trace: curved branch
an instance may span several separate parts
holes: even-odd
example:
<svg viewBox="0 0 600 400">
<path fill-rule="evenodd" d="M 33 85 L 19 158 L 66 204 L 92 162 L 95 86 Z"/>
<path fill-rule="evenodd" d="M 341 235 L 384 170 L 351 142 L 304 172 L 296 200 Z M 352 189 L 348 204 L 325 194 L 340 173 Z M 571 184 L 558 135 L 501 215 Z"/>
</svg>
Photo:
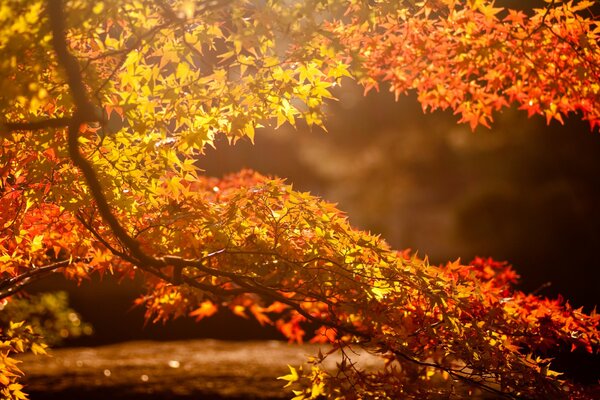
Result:
<svg viewBox="0 0 600 400">
<path fill-rule="evenodd" d="M 78 118 L 74 116 L 71 121 L 78 119 L 85 115 L 94 117 L 94 111 L 93 106 L 89 100 L 77 59 L 69 51 L 66 39 L 66 18 L 63 6 L 63 0 L 48 0 L 47 9 L 52 35 L 52 45 L 55 51 L 59 63 L 65 70 L 67 77 L 67 82 L 76 107 Z"/>
<path fill-rule="evenodd" d="M 69 266 L 75 262 L 85 261 L 88 259 L 66 259 L 68 260 L 63 260 L 40 267 L 33 268 L 19 275 L 2 281 L 0 281 L 0 300 L 11 296 L 23 289 L 25 287 L 47 274 L 61 268 Z"/>
<path fill-rule="evenodd" d="M 298 303 L 293 300 L 281 295 L 277 290 L 261 285 L 257 282 L 249 281 L 234 273 L 223 271 L 208 267 L 202 263 L 206 258 L 225 252 L 222 250 L 198 260 L 185 259 L 175 256 L 166 256 L 162 258 L 169 264 L 181 267 L 193 267 L 214 276 L 226 277 L 243 289 L 242 292 L 251 293 L 285 304 L 302 316 L 308 321 L 332 328 L 361 339 L 370 341 L 374 338 L 370 333 L 361 331 L 340 321 L 331 321 L 311 314 L 302 308 Z M 395 357 L 417 365 L 431 367 L 446 372 L 454 378 L 487 392 L 503 398 L 517 399 L 513 394 L 504 392 L 490 385 L 484 381 L 480 381 L 456 370 L 434 362 L 422 361 L 396 349 L 391 348 L 385 343 L 379 341 L 377 345 L 393 353 Z M 209 287 L 184 276 L 182 281 L 191 286 L 217 294 L 232 294 L 233 292 L 219 288 Z M 167 281 L 171 281 L 170 277 Z"/>
<path fill-rule="evenodd" d="M 68 145 L 69 155 L 75 166 L 79 168 L 83 174 L 101 216 L 111 229 L 113 233 L 131 252 L 134 257 L 144 264 L 157 265 L 159 261 L 141 251 L 139 243 L 129 235 L 113 213 L 104 194 L 102 186 L 92 165 L 81 153 L 79 147 L 79 132 L 81 124 L 90 120 L 101 120 L 95 114 L 93 104 L 90 102 L 77 59 L 70 52 L 67 45 L 64 7 L 63 0 L 48 0 L 47 6 L 52 34 L 52 44 L 60 64 L 66 72 L 68 85 L 75 104 L 75 112 L 68 125 Z"/>
<path fill-rule="evenodd" d="M 59 118 L 42 119 L 44 120 L 21 122 L 6 122 L 0 123 L 0 134 L 14 131 L 25 130 L 39 130 L 51 128 L 62 128 L 67 127 L 73 117 L 57 117 Z"/>
<path fill-rule="evenodd" d="M 422 361 L 409 356 L 406 354 L 396 350 L 393 351 L 394 356 L 398 359 L 400 358 L 415 364 L 426 367 L 430 367 L 444 371 L 453 377 L 460 380 L 477 387 L 487 392 L 504 398 L 513 399 L 518 399 L 519 397 L 512 394 L 504 392 L 485 383 L 472 378 L 454 369 L 446 367 L 437 363 Z"/>
</svg>

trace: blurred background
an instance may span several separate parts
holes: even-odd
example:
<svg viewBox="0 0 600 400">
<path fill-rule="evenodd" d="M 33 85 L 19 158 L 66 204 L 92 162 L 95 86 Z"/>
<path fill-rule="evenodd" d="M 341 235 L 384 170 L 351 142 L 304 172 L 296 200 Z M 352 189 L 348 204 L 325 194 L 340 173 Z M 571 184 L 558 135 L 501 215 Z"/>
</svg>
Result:
<svg viewBox="0 0 600 400">
<path fill-rule="evenodd" d="M 562 295 L 575 307 L 583 306 L 588 313 L 598 303 L 600 284 L 600 135 L 575 116 L 567 120 L 564 126 L 554 123 L 547 127 L 541 117 L 528 119 L 524 111 L 508 110 L 496 115 L 492 130 L 481 127 L 473 133 L 467 125 L 456 125 L 457 118 L 447 111 L 424 115 L 414 96 L 403 97 L 396 103 L 390 93 L 371 93 L 364 98 L 361 88 L 347 81 L 337 94 L 341 100 L 329 104 L 328 133 L 316 129 L 283 127 L 276 131 L 265 129 L 257 133 L 255 145 L 242 141 L 232 147 L 222 137 L 199 163 L 208 175 L 218 176 L 249 167 L 263 174 L 283 177 L 298 190 L 310 192 L 338 205 L 349 217 L 354 226 L 380 234 L 396 249 L 410 248 L 422 255 L 428 255 L 433 265 L 461 258 L 466 263 L 476 256 L 489 256 L 512 263 L 522 277 L 520 286 L 523 290 L 551 297 Z M 140 283 L 135 281 L 117 283 L 106 277 L 101 281 L 95 278 L 78 286 L 58 278 L 39 283 L 34 291 L 68 290 L 71 305 L 94 329 L 94 335 L 78 339 L 66 345 L 96 345 L 136 339 L 166 340 L 210 337 L 228 340 L 277 339 L 282 338 L 274 329 L 262 328 L 253 321 L 240 319 L 224 312 L 198 323 L 183 318 L 163 325 L 144 325 L 142 309 L 131 309 L 132 301 L 140 292 Z"/>
</svg>

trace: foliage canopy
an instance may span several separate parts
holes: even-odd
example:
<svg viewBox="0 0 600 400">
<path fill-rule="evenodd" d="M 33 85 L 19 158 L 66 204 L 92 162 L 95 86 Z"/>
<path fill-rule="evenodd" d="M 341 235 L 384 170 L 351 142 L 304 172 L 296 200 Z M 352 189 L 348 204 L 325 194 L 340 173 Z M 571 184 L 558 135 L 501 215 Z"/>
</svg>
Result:
<svg viewBox="0 0 600 400">
<path fill-rule="evenodd" d="M 594 129 L 600 127 L 600 27 L 594 13 L 596 0 L 548 1 L 541 8 L 526 11 L 498 8 L 489 0 L 383 1 L 339 0 L 288 1 L 284 0 L 107 0 L 99 2 L 7 0 L 0 5 L 0 255 L 0 299 L 8 303 L 31 282 L 53 271 L 78 281 L 94 273 L 144 277 L 149 292 L 137 301 L 147 307 L 147 317 L 154 322 L 187 315 L 200 320 L 225 307 L 277 327 L 290 341 L 303 341 L 306 321 L 319 326 L 313 340 L 334 343 L 333 353 L 342 358 L 335 372 L 321 368 L 322 354 L 310 359 L 311 370 L 293 369 L 284 379 L 294 387 L 295 398 L 431 398 L 443 395 L 460 397 L 477 390 L 511 398 L 590 398 L 585 388 L 561 379 L 550 367 L 549 353 L 562 345 L 597 353 L 599 315 L 513 289 L 518 275 L 506 264 L 480 258 L 465 266 L 457 262 L 437 267 L 414 255 L 390 249 L 380 237 L 353 229 L 335 206 L 276 180 L 246 170 L 219 180 L 200 175 L 203 151 L 221 134 L 233 142 L 246 137 L 253 140 L 257 126 L 305 123 L 324 128 L 324 102 L 344 77 L 353 77 L 368 90 L 387 83 L 396 96 L 414 90 L 425 110 L 451 109 L 473 128 L 493 122 L 493 112 L 512 105 L 561 123 L 568 113 L 578 113 Z M 44 354 L 42 339 L 26 323 L 14 320 L 0 330 L 0 390 L 4 398 L 26 398 L 18 381 L 21 373 L 12 355 L 29 349 Z M 347 356 L 355 346 L 379 355 L 387 362 L 380 370 L 361 371 Z"/>
</svg>

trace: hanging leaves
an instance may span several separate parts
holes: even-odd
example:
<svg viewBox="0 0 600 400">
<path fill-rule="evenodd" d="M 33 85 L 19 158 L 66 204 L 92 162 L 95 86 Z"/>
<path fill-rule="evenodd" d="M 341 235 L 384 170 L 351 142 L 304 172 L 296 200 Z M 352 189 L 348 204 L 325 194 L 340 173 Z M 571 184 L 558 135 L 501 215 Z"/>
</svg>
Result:
<svg viewBox="0 0 600 400">
<path fill-rule="evenodd" d="M 513 398 L 594 398 L 586 389 L 563 379 L 550 365 L 553 352 L 564 346 L 578 351 L 599 352 L 598 313 L 586 314 L 565 302 L 522 293 L 513 287 L 519 277 L 509 265 L 485 259 L 435 266 L 407 251 L 393 251 L 380 237 L 351 228 L 344 214 L 333 205 L 275 179 L 246 170 L 217 180 L 201 175 L 202 153 L 222 134 L 231 142 L 255 139 L 256 128 L 304 122 L 324 128 L 325 101 L 333 98 L 333 87 L 353 77 L 369 91 L 387 84 L 396 96 L 415 90 L 424 110 L 451 109 L 473 128 L 491 125 L 495 113 L 510 105 L 561 123 L 570 113 L 579 113 L 594 129 L 600 126 L 598 21 L 594 14 L 597 1 L 554 1 L 530 12 L 499 8 L 489 0 L 389 1 L 187 1 L 105 0 L 101 2 L 11 0 L 0 5 L 0 198 L 0 301 L 12 301 L 13 295 L 51 271 L 79 281 L 94 273 L 143 278 L 148 291 L 136 301 L 153 323 L 186 316 L 201 320 L 226 307 L 237 315 L 276 327 L 289 341 L 331 342 L 332 353 L 311 358 L 309 368 L 295 369 L 281 379 L 294 388 L 295 398 L 432 398 L 442 396 L 468 396 L 477 391 Z M 0 390 L 5 399 L 25 398 L 17 379 L 22 375 L 12 355 L 29 349 L 43 355 L 46 347 L 26 323 L 12 321 L 0 330 Z M 380 356 L 385 362 L 378 369 L 363 369 L 348 356 L 356 347 Z M 322 363 L 329 357 L 338 357 L 337 372 L 329 371 Z"/>
<path fill-rule="evenodd" d="M 562 124 L 564 117 L 572 113 L 581 114 L 593 129 L 600 127 L 598 100 L 600 88 L 600 55 L 598 22 L 593 9 L 595 1 L 553 1 L 527 15 L 521 11 L 495 7 L 493 0 L 425 2 L 401 6 L 399 10 L 390 12 L 386 5 L 372 7 L 371 23 L 359 24 L 359 17 L 333 24 L 332 29 L 348 47 L 348 55 L 363 67 L 362 81 L 367 91 L 379 87 L 380 81 L 389 83 L 391 91 L 397 96 L 415 89 L 424 110 L 451 109 L 473 129 L 480 125 L 489 126 L 493 119 L 493 113 L 513 104 L 533 115 L 543 115 L 548 123 L 555 119 Z M 350 10 L 360 9 L 361 5 L 353 5 Z"/>
</svg>

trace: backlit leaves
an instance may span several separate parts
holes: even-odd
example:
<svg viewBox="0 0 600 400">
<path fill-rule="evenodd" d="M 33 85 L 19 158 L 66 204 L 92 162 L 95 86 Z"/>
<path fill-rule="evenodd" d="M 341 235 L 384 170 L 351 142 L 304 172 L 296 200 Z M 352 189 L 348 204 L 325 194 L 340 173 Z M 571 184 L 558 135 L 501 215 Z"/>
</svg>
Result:
<svg viewBox="0 0 600 400">
<path fill-rule="evenodd" d="M 40 337 L 34 333 L 31 327 L 20 320 L 20 322 L 12 322 L 7 326 L 0 330 L 0 393 L 4 399 L 16 400 L 27 399 L 27 395 L 22 391 L 23 385 L 19 384 L 18 379 L 24 374 L 17 365 L 21 362 L 14 358 L 14 355 L 30 350 L 37 354 L 45 354 L 47 346 L 42 342 Z"/>
<path fill-rule="evenodd" d="M 145 300 L 150 318 L 161 320 L 169 316 L 178 317 L 184 309 L 199 319 L 213 314 L 215 296 L 236 314 L 245 317 L 252 315 L 261 323 L 274 324 L 290 341 L 303 341 L 307 334 L 305 324 L 309 320 L 323 324 L 315 333 L 315 342 L 332 341 L 339 355 L 357 345 L 389 358 L 391 364 L 377 373 L 357 370 L 343 377 L 309 371 L 302 382 L 308 385 L 304 396 L 309 399 L 313 390 L 333 396 L 358 392 L 367 397 L 374 387 L 391 398 L 407 393 L 420 393 L 424 396 L 461 389 L 434 385 L 426 390 L 414 374 L 426 380 L 437 379 L 445 373 L 444 383 L 460 380 L 465 369 L 488 371 L 481 382 L 492 388 L 501 383 L 506 393 L 553 393 L 558 385 L 568 385 L 574 396 L 585 396 L 578 387 L 569 385 L 547 366 L 548 361 L 545 357 L 532 358 L 531 353 L 546 354 L 565 345 L 594 353 L 599 345 L 598 314 L 586 315 L 559 300 L 553 301 L 522 293 L 512 287 L 518 277 L 509 265 L 486 259 L 478 259 L 466 266 L 457 262 L 437 267 L 405 252 L 394 252 L 379 238 L 351 228 L 343 215 L 330 205 L 307 194 L 296 192 L 282 183 L 247 172 L 220 181 L 203 179 L 183 184 L 194 186 L 179 201 L 176 209 L 155 217 L 139 239 L 146 243 L 165 243 L 162 251 L 195 260 L 182 270 L 184 283 L 214 286 L 215 291 L 207 290 L 204 299 L 188 286 L 164 286 L 151 284 Z M 181 247 L 181 243 L 200 243 L 204 245 Z M 301 381 L 287 375 L 288 382 Z"/>
<path fill-rule="evenodd" d="M 597 3 L 588 1 L 549 2 L 546 8 L 535 9 L 531 16 L 517 10 L 508 10 L 495 7 L 493 1 L 480 0 L 467 2 L 453 1 L 416 3 L 414 7 L 416 18 L 405 12 L 384 13 L 375 6 L 372 24 L 355 24 L 355 19 L 348 22 L 338 22 L 334 29 L 348 45 L 352 55 L 365 69 L 362 80 L 368 90 L 379 87 L 380 81 L 389 82 L 391 91 L 397 96 L 411 90 L 416 90 L 424 110 L 451 109 L 460 116 L 460 122 L 468 122 L 473 130 L 479 125 L 489 126 L 493 119 L 493 113 L 515 103 L 531 115 L 543 115 L 549 124 L 553 119 L 563 124 L 563 117 L 571 113 L 580 113 L 594 128 L 600 126 L 597 100 L 600 92 L 600 48 L 598 44 L 598 23 L 592 7 Z"/>
<path fill-rule="evenodd" d="M 139 0 L 65 1 L 66 47 L 81 78 L 65 67 L 53 37 L 48 2 L 11 0 L 0 6 L 0 209 L 0 300 L 9 301 L 29 283 L 55 270 L 77 281 L 99 272 L 144 279 L 148 291 L 135 302 L 145 308 L 148 321 L 160 322 L 179 317 L 208 318 L 221 308 L 275 327 L 290 341 L 332 342 L 332 353 L 310 358 L 310 368 L 294 369 L 283 378 L 294 388 L 295 398 L 429 398 L 472 395 L 474 389 L 514 397 L 549 398 L 557 397 L 592 398 L 582 388 L 566 381 L 550 367 L 551 354 L 562 346 L 589 352 L 599 351 L 598 314 L 588 315 L 564 302 L 525 294 L 513 288 L 518 276 L 507 264 L 479 258 L 467 266 L 457 262 L 437 267 L 409 252 L 392 250 L 380 237 L 354 229 L 337 207 L 279 181 L 246 170 L 218 180 L 201 176 L 202 153 L 221 134 L 231 142 L 254 139 L 257 128 L 304 122 L 324 128 L 324 103 L 333 97 L 333 87 L 354 76 L 369 91 L 387 83 L 396 96 L 414 90 L 425 110 L 451 109 L 473 128 L 492 123 L 493 113 L 512 105 L 559 122 L 576 111 L 594 127 L 599 127 L 599 27 L 593 12 L 596 1 L 555 1 L 530 13 L 499 8 L 491 0 L 442 0 L 433 2 L 317 0 L 313 1 L 171 1 Z M 0 333 L 0 390 L 5 398 L 24 398 L 17 380 L 22 374 L 11 354 L 28 350 L 43 354 L 45 347 L 28 324 L 10 322 Z M 348 356 L 356 347 L 380 356 L 385 363 L 374 369 L 362 369 Z M 79 78 L 91 105 L 84 110 L 72 91 Z M 326 357 L 339 357 L 336 373 L 326 369 Z M 85 111 L 81 124 L 67 129 Z"/>
</svg>

